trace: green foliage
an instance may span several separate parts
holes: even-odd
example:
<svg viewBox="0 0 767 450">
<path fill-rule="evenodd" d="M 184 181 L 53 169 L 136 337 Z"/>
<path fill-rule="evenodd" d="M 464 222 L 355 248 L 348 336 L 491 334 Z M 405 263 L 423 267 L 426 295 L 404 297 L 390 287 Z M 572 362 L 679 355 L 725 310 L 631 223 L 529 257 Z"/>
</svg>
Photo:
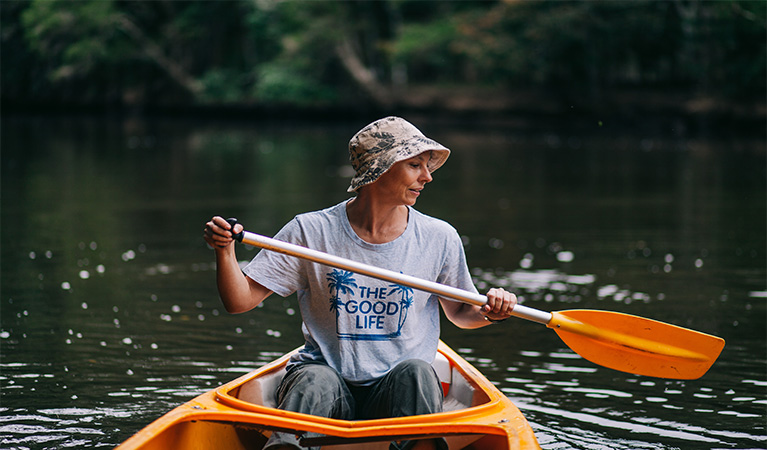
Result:
<svg viewBox="0 0 767 450">
<path fill-rule="evenodd" d="M 87 75 L 95 66 L 116 56 L 111 46 L 118 37 L 114 33 L 115 12 L 112 1 L 107 0 L 67 2 L 43 0 L 34 0 L 21 16 L 30 48 L 53 63 L 54 67 L 50 75 L 55 79 Z"/>
<path fill-rule="evenodd" d="M 84 95 L 93 102 L 114 97 L 167 101 L 308 103 L 358 100 L 361 76 L 382 89 L 403 85 L 474 84 L 514 89 L 536 87 L 597 97 L 600 93 L 621 86 L 671 88 L 735 98 L 764 98 L 767 60 L 765 31 L 767 2 L 759 1 L 721 1 L 693 2 L 678 0 L 572 1 L 472 1 L 426 2 L 414 0 L 340 1 L 201 0 L 197 1 L 156 0 L 151 2 L 100 0 L 7 0 L 0 3 L 2 9 L 3 79 L 17 82 L 16 93 L 5 90 L 2 96 L 35 96 L 52 101 Z M 356 74 L 349 64 L 360 64 Z"/>
<path fill-rule="evenodd" d="M 409 67 L 409 74 L 418 78 L 431 77 L 435 79 L 450 79 L 455 80 L 456 70 L 462 66 L 460 53 L 451 48 L 456 41 L 460 37 L 455 24 L 450 21 L 439 20 L 434 22 L 410 24 L 403 27 L 401 34 L 392 47 L 392 58 L 394 62 L 405 64 Z"/>
<path fill-rule="evenodd" d="M 767 21 L 767 1 L 734 1 L 729 3 L 719 3 L 713 8 L 710 26 L 710 34 L 707 38 L 707 50 L 715 56 L 709 68 L 717 88 L 731 97 L 753 99 L 760 95 L 764 98 L 767 81 L 767 52 L 765 48 Z"/>
<path fill-rule="evenodd" d="M 230 69 L 225 69 L 216 68 L 208 71 L 200 78 L 204 88 L 201 98 L 204 101 L 232 103 L 242 101 L 247 98 L 246 92 L 251 78 L 248 73 L 243 73 Z"/>
<path fill-rule="evenodd" d="M 264 102 L 306 104 L 322 102 L 326 103 L 335 99 L 335 94 L 331 88 L 324 86 L 311 76 L 303 73 L 290 65 L 276 63 L 261 65 L 258 76 L 258 82 L 254 90 L 254 94 L 257 99 Z"/>
</svg>

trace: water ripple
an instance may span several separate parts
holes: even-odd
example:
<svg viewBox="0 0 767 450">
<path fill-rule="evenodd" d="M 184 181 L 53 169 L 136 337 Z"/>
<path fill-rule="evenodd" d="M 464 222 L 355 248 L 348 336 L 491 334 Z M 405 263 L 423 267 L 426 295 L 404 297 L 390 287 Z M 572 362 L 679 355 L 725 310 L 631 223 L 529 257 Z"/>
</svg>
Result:
<svg viewBox="0 0 767 450">
<path fill-rule="evenodd" d="M 710 443 L 724 443 L 718 439 L 697 433 L 664 428 L 657 426 L 652 426 L 617 420 L 580 412 L 572 412 L 557 408 L 552 408 L 535 404 L 516 401 L 517 405 L 523 410 L 530 411 L 535 411 L 550 416 L 564 418 L 578 422 L 610 428 L 614 428 L 622 430 L 628 430 L 633 433 L 640 433 L 682 440 L 687 442 Z"/>
</svg>

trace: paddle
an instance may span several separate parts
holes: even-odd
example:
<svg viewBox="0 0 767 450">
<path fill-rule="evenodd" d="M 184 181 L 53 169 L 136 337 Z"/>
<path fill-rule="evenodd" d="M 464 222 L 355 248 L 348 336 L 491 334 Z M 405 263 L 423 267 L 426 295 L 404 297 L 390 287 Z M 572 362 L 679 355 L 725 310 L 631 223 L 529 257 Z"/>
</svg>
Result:
<svg viewBox="0 0 767 450">
<path fill-rule="evenodd" d="M 718 337 L 653 320 L 620 313 L 595 310 L 571 310 L 555 312 L 545 312 L 517 304 L 511 315 L 545 325 L 555 330 L 559 337 L 575 352 L 591 362 L 613 369 L 634 374 L 673 379 L 697 379 L 707 372 L 724 347 L 724 340 Z M 237 241 L 269 250 L 425 291 L 444 298 L 481 306 L 488 302 L 485 296 L 317 251 L 249 232 L 244 231 L 232 237 Z M 231 226 L 238 222 L 234 219 L 227 219 Z"/>
</svg>

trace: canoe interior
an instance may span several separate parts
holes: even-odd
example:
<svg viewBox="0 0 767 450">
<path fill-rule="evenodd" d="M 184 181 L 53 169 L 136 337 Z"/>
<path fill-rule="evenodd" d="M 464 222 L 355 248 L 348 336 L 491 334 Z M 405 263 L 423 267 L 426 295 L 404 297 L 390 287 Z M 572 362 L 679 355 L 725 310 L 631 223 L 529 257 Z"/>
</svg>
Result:
<svg viewBox="0 0 767 450">
<path fill-rule="evenodd" d="M 439 353 L 432 364 L 440 380 L 445 396 L 442 408 L 446 411 L 452 411 L 466 408 L 488 402 L 489 398 L 483 390 L 479 389 L 458 373 L 444 354 Z M 247 402 L 272 408 L 277 408 L 275 396 L 278 385 L 285 373 L 285 366 L 282 365 L 275 370 L 260 377 L 254 378 L 231 389 L 228 393 L 234 397 Z"/>
<path fill-rule="evenodd" d="M 160 449 L 167 450 L 171 449 L 200 450 L 220 449 L 235 450 L 258 450 L 262 449 L 271 431 L 248 424 L 236 424 L 211 421 L 191 421 L 182 423 L 170 428 L 141 448 L 146 449 Z M 444 436 L 447 441 L 450 450 L 472 450 L 509 449 L 506 436 L 476 434 Z M 370 441 L 365 438 L 358 440 L 349 439 L 344 443 L 321 445 L 322 450 L 387 450 L 392 437 L 376 437 L 377 441 Z M 311 442 L 307 444 L 320 444 L 321 442 Z M 434 437 L 428 435 L 422 437 Z"/>
<path fill-rule="evenodd" d="M 117 450 L 187 449 L 191 450 L 228 449 L 232 450 L 261 449 L 274 430 L 293 432 L 302 436 L 302 444 L 316 446 L 330 450 L 358 449 L 363 450 L 388 449 L 391 440 L 445 437 L 450 450 L 538 449 L 538 444 L 527 422 L 515 406 L 472 367 L 441 342 L 440 350 L 433 365 L 441 381 L 445 396 L 443 413 L 412 417 L 363 421 L 342 421 L 276 410 L 275 397 L 276 388 L 284 373 L 289 354 L 270 364 L 178 407 L 153 423 L 120 446 Z"/>
</svg>

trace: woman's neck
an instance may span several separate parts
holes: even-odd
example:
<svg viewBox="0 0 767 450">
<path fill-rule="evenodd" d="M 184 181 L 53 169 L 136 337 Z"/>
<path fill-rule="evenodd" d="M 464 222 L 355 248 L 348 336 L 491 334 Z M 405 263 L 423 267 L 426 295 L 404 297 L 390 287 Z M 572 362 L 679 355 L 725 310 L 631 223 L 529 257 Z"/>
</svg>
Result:
<svg viewBox="0 0 767 450">
<path fill-rule="evenodd" d="M 346 211 L 349 222 L 356 234 L 364 241 L 373 244 L 381 244 L 393 241 L 405 232 L 407 227 L 409 210 L 406 206 L 377 201 L 364 195 L 359 195 L 347 203 Z"/>
</svg>

